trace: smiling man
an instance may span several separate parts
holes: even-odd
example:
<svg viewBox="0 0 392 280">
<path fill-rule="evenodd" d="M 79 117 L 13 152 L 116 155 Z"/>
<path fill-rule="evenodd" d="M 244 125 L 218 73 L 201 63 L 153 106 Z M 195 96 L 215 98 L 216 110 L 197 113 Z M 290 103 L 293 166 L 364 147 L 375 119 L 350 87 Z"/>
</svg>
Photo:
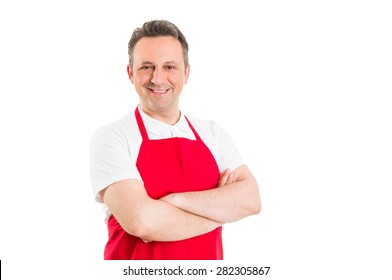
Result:
<svg viewBox="0 0 392 280">
<path fill-rule="evenodd" d="M 190 68 L 188 61 L 188 45 L 184 36 L 176 26 L 168 21 L 159 20 L 147 22 L 140 28 L 135 29 L 130 40 L 128 48 L 129 57 L 128 74 L 140 99 L 140 103 L 135 110 L 119 120 L 96 131 L 92 137 L 90 145 L 90 160 L 91 178 L 96 200 L 104 205 L 107 215 L 107 223 L 109 236 L 104 253 L 105 259 L 174 260 L 223 259 L 222 225 L 260 212 L 261 206 L 258 188 L 256 180 L 243 161 L 237 150 L 234 142 L 222 128 L 214 122 L 187 117 L 180 111 L 179 106 L 181 92 L 188 79 Z"/>
<path fill-rule="evenodd" d="M 130 80 L 133 83 L 141 101 L 140 106 L 141 110 L 150 116 L 154 118 L 170 124 L 174 124 L 178 121 L 180 112 L 179 105 L 180 93 L 187 82 L 190 68 L 189 64 L 185 65 L 183 55 L 181 43 L 175 37 L 167 36 L 158 36 L 156 37 L 144 37 L 140 39 L 134 47 L 131 64 L 127 67 Z"/>
</svg>

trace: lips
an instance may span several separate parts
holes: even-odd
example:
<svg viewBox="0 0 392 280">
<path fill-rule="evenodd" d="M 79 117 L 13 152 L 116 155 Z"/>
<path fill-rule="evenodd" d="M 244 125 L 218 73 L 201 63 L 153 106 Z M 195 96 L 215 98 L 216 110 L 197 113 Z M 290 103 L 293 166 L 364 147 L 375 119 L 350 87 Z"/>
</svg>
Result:
<svg viewBox="0 0 392 280">
<path fill-rule="evenodd" d="M 150 91 L 156 94 L 163 94 L 169 91 L 169 88 L 163 89 L 155 89 L 149 88 Z"/>
</svg>

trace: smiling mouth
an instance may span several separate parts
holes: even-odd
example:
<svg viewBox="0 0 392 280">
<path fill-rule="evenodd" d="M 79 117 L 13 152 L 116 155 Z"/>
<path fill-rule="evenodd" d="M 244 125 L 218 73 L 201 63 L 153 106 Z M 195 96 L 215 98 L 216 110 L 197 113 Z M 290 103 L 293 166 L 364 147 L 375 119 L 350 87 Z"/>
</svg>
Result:
<svg viewBox="0 0 392 280">
<path fill-rule="evenodd" d="M 154 89 L 148 88 L 149 90 L 155 94 L 163 94 L 169 91 L 169 89 L 161 89 L 157 90 L 159 89 Z"/>
</svg>

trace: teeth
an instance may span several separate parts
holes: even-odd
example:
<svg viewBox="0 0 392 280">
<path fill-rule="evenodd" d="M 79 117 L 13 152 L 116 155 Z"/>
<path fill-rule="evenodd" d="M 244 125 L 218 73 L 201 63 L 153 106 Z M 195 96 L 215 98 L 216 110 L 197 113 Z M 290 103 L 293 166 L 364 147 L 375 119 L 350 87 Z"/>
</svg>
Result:
<svg viewBox="0 0 392 280">
<path fill-rule="evenodd" d="M 152 90 L 156 93 L 162 93 L 166 92 L 166 90 Z"/>
</svg>

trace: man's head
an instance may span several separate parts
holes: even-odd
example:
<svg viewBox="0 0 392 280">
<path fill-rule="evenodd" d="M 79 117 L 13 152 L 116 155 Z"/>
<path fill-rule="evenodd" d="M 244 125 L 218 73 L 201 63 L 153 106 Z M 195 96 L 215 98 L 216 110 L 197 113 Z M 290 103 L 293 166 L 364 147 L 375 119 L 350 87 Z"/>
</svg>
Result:
<svg viewBox="0 0 392 280">
<path fill-rule="evenodd" d="M 179 114 L 179 103 L 180 95 L 184 86 L 187 82 L 190 70 L 190 66 L 188 63 L 188 45 L 183 35 L 175 25 L 166 21 L 151 21 L 144 24 L 142 28 L 137 28 L 134 32 L 129 43 L 129 64 L 127 69 L 130 80 L 134 85 L 135 89 L 139 96 L 141 109 L 146 113 L 154 117 L 171 123 L 175 123 Z"/>
<path fill-rule="evenodd" d="M 149 37 L 170 36 L 175 38 L 181 43 L 185 68 L 187 67 L 189 62 L 188 59 L 188 44 L 185 37 L 182 33 L 177 26 L 170 22 L 165 20 L 152 20 L 154 21 L 149 21 L 143 24 L 142 28 L 136 28 L 134 31 L 128 44 L 129 64 L 132 68 L 134 59 L 133 58 L 133 54 L 134 48 L 137 42 L 141 39 L 145 37 Z"/>
</svg>

